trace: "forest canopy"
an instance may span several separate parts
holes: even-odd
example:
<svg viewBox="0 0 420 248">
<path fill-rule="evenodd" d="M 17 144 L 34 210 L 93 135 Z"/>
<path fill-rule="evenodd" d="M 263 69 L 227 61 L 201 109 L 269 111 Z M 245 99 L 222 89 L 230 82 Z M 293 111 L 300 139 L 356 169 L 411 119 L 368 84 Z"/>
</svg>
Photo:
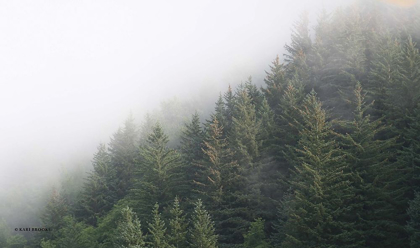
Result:
<svg viewBox="0 0 420 248">
<path fill-rule="evenodd" d="M 286 54 L 274 58 L 263 82 L 253 82 L 251 78 L 234 88 L 230 87 L 215 100 L 214 111 L 204 118 L 198 108 L 194 114 L 190 106 L 167 104 L 162 113 L 147 116 L 140 127 L 131 116 L 111 137 L 108 144 L 99 144 L 92 161 L 92 170 L 87 173 L 85 180 L 62 181 L 65 187 L 53 189 L 39 220 L 41 226 L 52 231 L 19 234 L 13 233 L 5 220 L 0 219 L 0 247 L 85 248 L 141 247 L 170 248 L 195 247 L 199 248 L 232 247 L 255 248 L 282 247 L 375 247 L 379 248 L 420 247 L 420 6 L 416 5 L 399 6 L 377 1 L 359 1 L 330 13 L 321 11 L 315 24 L 310 23 L 308 13 L 303 13 L 294 25 L 290 43 L 285 46 Z"/>
</svg>

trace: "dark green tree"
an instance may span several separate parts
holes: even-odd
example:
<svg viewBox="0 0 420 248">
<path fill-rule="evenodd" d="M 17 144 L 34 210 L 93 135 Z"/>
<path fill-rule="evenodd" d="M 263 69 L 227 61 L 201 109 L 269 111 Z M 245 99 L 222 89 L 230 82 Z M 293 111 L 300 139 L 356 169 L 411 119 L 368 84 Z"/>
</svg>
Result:
<svg viewBox="0 0 420 248">
<path fill-rule="evenodd" d="M 149 243 L 151 247 L 156 248 L 169 248 L 172 246 L 168 243 L 168 239 L 165 224 L 161 217 L 161 215 L 159 212 L 159 205 L 156 203 L 154 206 L 152 213 L 153 217 L 153 221 L 149 224 L 148 232 L 149 230 L 150 235 L 149 239 L 150 239 Z"/>
<path fill-rule="evenodd" d="M 210 216 L 204 207 L 200 198 L 195 205 L 194 214 L 192 218 L 192 227 L 190 230 L 190 248 L 218 248 L 217 241 L 218 237 L 215 232 L 214 224 Z"/>
<path fill-rule="evenodd" d="M 172 209 L 170 210 L 171 218 L 169 225 L 170 227 L 170 235 L 169 242 L 173 247 L 178 248 L 186 248 L 187 246 L 187 232 L 188 224 L 186 220 L 186 218 L 181 208 L 180 209 L 180 204 L 177 196 L 174 201 Z"/>
<path fill-rule="evenodd" d="M 145 243 L 144 236 L 141 229 L 141 224 L 136 215 L 132 210 L 132 209 L 128 207 L 123 208 L 121 212 L 121 218 L 118 222 L 117 228 L 116 228 L 114 236 L 114 242 L 113 240 L 114 247 L 121 248 L 144 248 L 146 247 Z"/>
<path fill-rule="evenodd" d="M 94 157 L 92 162 L 93 166 L 93 170 L 88 177 L 81 195 L 80 207 L 77 211 L 79 217 L 83 218 L 85 222 L 91 225 L 96 225 L 97 221 L 97 218 L 102 216 L 111 209 L 116 200 L 114 179 L 115 177 L 115 172 L 111 166 L 111 160 L 104 144 L 98 145 L 98 150 Z"/>
<path fill-rule="evenodd" d="M 122 199 L 128 192 L 133 186 L 135 166 L 138 155 L 138 146 L 137 142 L 138 138 L 137 128 L 134 122 L 134 120 L 131 116 L 124 122 L 124 127 L 119 129 L 113 136 L 109 145 L 109 152 L 111 160 L 111 164 L 115 173 L 114 183 L 116 188 L 116 192 L 117 200 Z"/>
<path fill-rule="evenodd" d="M 407 228 L 410 234 L 410 247 L 412 248 L 419 247 L 420 243 L 420 194 L 416 192 L 415 198 L 410 202 L 410 206 L 408 210 L 408 213 L 410 217 Z"/>
<path fill-rule="evenodd" d="M 134 200 L 134 205 L 140 216 L 141 220 L 149 220 L 149 215 L 145 213 L 151 212 L 154 203 L 159 202 L 164 206 L 168 206 L 169 202 L 175 197 L 176 193 L 183 192 L 186 186 L 185 184 L 185 180 L 179 169 L 182 165 L 182 161 L 180 155 L 175 150 L 167 148 L 168 138 L 158 123 L 154 127 L 152 133 L 148 136 L 147 143 L 140 148 L 140 161 L 135 184 L 136 187 L 132 190 L 130 198 Z"/>
<path fill-rule="evenodd" d="M 271 247 L 267 241 L 266 236 L 264 230 L 264 220 L 260 218 L 259 218 L 252 222 L 247 234 L 244 235 L 244 242 L 243 247 L 246 248 L 267 248 Z"/>
<path fill-rule="evenodd" d="M 302 107 L 299 111 L 303 122 L 298 123 L 300 139 L 297 148 L 298 155 L 291 183 L 293 194 L 288 204 L 287 220 L 280 231 L 283 236 L 282 247 L 330 247 L 334 246 L 345 247 L 358 247 L 358 242 L 353 223 L 346 218 L 350 214 L 347 204 L 354 195 L 348 176 L 345 172 L 345 165 L 342 153 L 332 136 L 331 123 L 327 121 L 327 116 L 314 92 L 311 92 L 305 99 Z"/>
</svg>

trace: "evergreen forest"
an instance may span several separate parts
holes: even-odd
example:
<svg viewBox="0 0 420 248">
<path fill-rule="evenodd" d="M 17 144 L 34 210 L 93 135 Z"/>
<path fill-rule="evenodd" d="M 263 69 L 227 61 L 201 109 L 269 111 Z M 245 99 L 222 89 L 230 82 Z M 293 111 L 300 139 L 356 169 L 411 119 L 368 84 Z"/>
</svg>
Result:
<svg viewBox="0 0 420 248">
<path fill-rule="evenodd" d="M 187 121 L 175 127 L 149 116 L 140 126 L 131 115 L 112 136 L 108 144 L 99 144 L 92 161 L 92 168 L 77 191 L 70 191 L 75 185 L 52 189 L 39 220 L 48 231 L 32 233 L 14 233 L 3 219 L 0 224 L 0 247 L 83 248 L 302 248 L 364 247 L 375 248 L 420 248 L 420 6 L 405 8 L 378 1 L 358 1 L 330 12 L 318 12 L 316 24 L 309 21 L 308 13 L 302 13 L 293 27 L 290 43 L 285 46 L 286 53 L 273 58 L 263 82 L 255 82 L 250 78 L 237 86 L 228 88 L 215 99 L 212 113 L 204 117 L 199 110 L 186 116 Z"/>
</svg>

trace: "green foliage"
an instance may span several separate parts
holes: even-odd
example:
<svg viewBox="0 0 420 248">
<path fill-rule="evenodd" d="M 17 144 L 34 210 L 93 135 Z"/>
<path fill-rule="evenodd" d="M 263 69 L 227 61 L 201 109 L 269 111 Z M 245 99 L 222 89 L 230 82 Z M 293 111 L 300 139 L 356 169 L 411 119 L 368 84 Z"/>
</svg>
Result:
<svg viewBox="0 0 420 248">
<path fill-rule="evenodd" d="M 349 213 L 347 206 L 354 194 L 346 173 L 344 173 L 345 167 L 342 154 L 337 145 L 332 138 L 331 125 L 327 120 L 326 114 L 313 91 L 305 99 L 300 114 L 302 118 L 302 123 L 298 123 L 300 136 L 298 147 L 298 156 L 294 175 L 291 180 L 293 195 L 289 202 L 288 218 L 282 229 L 284 235 L 282 247 L 310 247 L 339 245 L 341 247 L 356 247 L 358 241 L 354 233 L 354 224 L 345 218 Z"/>
<path fill-rule="evenodd" d="M 210 216 L 204 207 L 200 198 L 195 205 L 194 214 L 192 220 L 192 227 L 190 230 L 190 248 L 217 248 L 217 241 L 218 237 L 215 233 L 214 223 L 211 220 Z"/>
<path fill-rule="evenodd" d="M 42 239 L 40 244 L 41 248 L 56 248 L 56 244 L 55 246 L 51 240 L 46 240 Z"/>
<path fill-rule="evenodd" d="M 164 133 L 160 124 L 156 124 L 153 129 L 153 132 L 148 136 L 147 143 L 140 148 L 140 154 L 141 160 L 136 175 L 135 187 L 132 191 L 131 198 L 136 202 L 134 203 L 142 220 L 150 220 L 147 214 L 153 209 L 153 202 L 158 202 L 166 207 L 176 194 L 175 192 L 181 192 L 188 186 L 181 171 L 182 162 L 181 157 L 177 151 L 167 147 L 168 139 L 167 135 Z"/>
<path fill-rule="evenodd" d="M 170 235 L 169 242 L 173 247 L 178 248 L 183 248 L 187 247 L 187 230 L 188 224 L 182 210 L 181 210 L 178 197 L 175 197 L 174 204 L 173 202 L 173 207 L 170 211 L 171 217 L 172 217 L 169 224 L 170 228 Z"/>
<path fill-rule="evenodd" d="M 112 208 L 116 198 L 115 191 L 115 185 L 113 179 L 115 175 L 115 172 L 111 166 L 110 157 L 106 150 L 105 145 L 101 144 L 98 148 L 97 154 L 95 154 L 92 162 L 93 166 L 93 172 L 90 173 L 85 184 L 81 195 L 80 208 L 77 212 L 89 225 L 96 225 L 97 218 L 101 217 Z"/>
<path fill-rule="evenodd" d="M 119 248 L 142 248 L 146 247 L 143 234 L 141 228 L 141 224 L 136 215 L 132 210 L 132 209 L 127 206 L 121 210 L 121 218 L 118 222 L 117 228 L 116 228 L 114 236 L 114 247 Z"/>
<path fill-rule="evenodd" d="M 134 179 L 134 174 L 136 161 L 138 154 L 138 144 L 137 146 L 138 135 L 137 128 L 131 115 L 125 122 L 124 127 L 119 129 L 113 136 L 110 143 L 108 148 L 112 166 L 112 170 L 115 170 L 115 175 L 111 183 L 115 185 L 115 191 L 116 197 L 115 201 L 122 199 L 129 191 L 133 187 Z"/>
<path fill-rule="evenodd" d="M 261 124 L 257 117 L 255 106 L 252 102 L 252 99 L 246 90 L 239 90 L 236 96 L 235 113 L 232 119 L 232 131 L 230 135 L 232 149 L 234 150 L 238 161 L 242 167 L 252 167 L 252 164 L 260 154 L 261 141 L 259 140 L 260 128 Z"/>
<path fill-rule="evenodd" d="M 410 217 L 407 228 L 410 234 L 410 248 L 419 247 L 420 243 L 420 193 L 416 193 L 415 198 L 410 202 L 410 206 L 408 209 L 408 213 Z"/>
<path fill-rule="evenodd" d="M 264 220 L 260 218 L 259 218 L 252 222 L 247 234 L 244 235 L 244 242 L 243 247 L 246 248 L 269 248 L 270 246 L 268 242 L 266 240 L 266 236 L 264 232 Z"/>
<path fill-rule="evenodd" d="M 68 248 L 74 247 L 87 248 L 92 248 L 96 247 L 96 243 L 95 238 L 93 235 L 93 227 L 90 227 L 85 224 L 81 222 L 77 222 L 74 218 L 70 216 L 66 216 L 64 219 L 64 226 L 60 229 L 58 233 L 58 237 L 52 243 L 56 244 L 57 247 Z"/>
<path fill-rule="evenodd" d="M 149 227 L 148 230 L 150 234 L 149 241 L 150 246 L 154 248 L 169 248 L 172 246 L 168 244 L 168 239 L 166 231 L 165 222 L 162 220 L 161 215 L 159 212 L 159 205 L 156 203 L 152 212 L 153 218 L 153 222 L 149 223 Z"/>
<path fill-rule="evenodd" d="M 15 234 L 17 235 L 8 236 L 10 237 L 7 240 L 7 248 L 22 248 L 26 247 L 27 240 L 26 239 L 23 235 L 19 234 Z"/>
<path fill-rule="evenodd" d="M 7 240 L 10 235 L 10 230 L 8 226 L 6 221 L 2 218 L 0 218 L 0 247 L 6 247 L 7 243 Z"/>
<path fill-rule="evenodd" d="M 94 247 L 103 248 L 126 247 L 201 247 L 270 247 L 270 243 L 278 247 L 378 247 L 382 248 L 419 246 L 418 208 L 420 177 L 420 96 L 419 7 L 399 8 L 372 0 L 355 3 L 330 13 L 321 12 L 313 31 L 310 27 L 308 13 L 304 13 L 295 25 L 284 58 L 278 57 L 272 62 L 264 80 L 266 86 L 260 89 L 249 81 L 220 94 L 213 113 L 202 129 L 198 113 L 180 129 L 196 104 L 185 105 L 173 100 L 163 103 L 159 111 L 147 117 L 139 136 L 133 118 L 128 118 L 123 127 L 113 135 L 107 151 L 104 145 L 100 145 L 93 161 L 93 171 L 89 174 L 81 194 L 77 209 L 73 209 L 81 177 L 70 176 L 62 179 L 64 188 L 59 195 L 55 190 L 44 211 L 41 224 L 53 230 L 39 235 L 28 244 L 44 247 Z M 5 221 L 0 221 L 0 247 L 8 247 L 8 240 L 19 246 L 23 241 L 17 236 L 11 236 Z M 147 237 L 143 235 L 136 213 L 144 223 L 149 223 Z M 189 228 L 180 201 L 186 208 L 185 212 L 193 215 Z M 201 201 L 196 202 L 194 211 L 192 202 L 199 197 L 207 204 L 209 213 L 205 210 Z M 266 239 L 266 235 L 272 238 L 271 242 Z"/>
<path fill-rule="evenodd" d="M 50 228 L 52 230 L 49 232 L 45 232 L 41 233 L 40 237 L 53 240 L 59 237 L 59 230 L 65 226 L 65 221 L 64 217 L 68 214 L 68 210 L 67 205 L 65 201 L 57 190 L 54 188 L 51 195 L 50 199 L 46 206 L 43 214 L 41 218 L 42 225 L 46 228 Z"/>
</svg>

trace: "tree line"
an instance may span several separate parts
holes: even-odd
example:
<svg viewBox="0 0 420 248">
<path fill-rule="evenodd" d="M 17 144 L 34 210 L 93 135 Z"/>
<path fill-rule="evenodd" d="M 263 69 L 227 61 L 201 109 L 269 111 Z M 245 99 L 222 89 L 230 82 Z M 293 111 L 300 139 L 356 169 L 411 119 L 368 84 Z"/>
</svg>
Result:
<svg viewBox="0 0 420 248">
<path fill-rule="evenodd" d="M 314 28 L 310 27 L 308 14 L 304 13 L 295 25 L 283 59 L 276 57 L 266 74 L 263 87 L 258 87 L 251 79 L 233 89 L 229 87 L 216 101 L 213 113 L 204 121 L 196 112 L 185 125 L 176 146 L 168 146 L 169 139 L 160 123 L 150 120 L 140 130 L 131 116 L 112 137 L 108 145 L 100 144 L 93 160 L 93 169 L 89 174 L 82 190 L 76 197 L 54 190 L 42 216 L 42 223 L 53 231 L 40 233 L 27 242 L 26 246 L 47 248 L 60 247 L 143 247 L 166 248 L 198 247 L 202 248 L 225 247 L 263 248 L 274 247 L 420 247 L 420 52 L 420 7 L 403 9 L 375 1 L 360 1 L 331 13 L 321 12 Z M 0 238 L 1 247 L 21 247 L 27 241 L 15 234 L 10 242 Z"/>
</svg>

